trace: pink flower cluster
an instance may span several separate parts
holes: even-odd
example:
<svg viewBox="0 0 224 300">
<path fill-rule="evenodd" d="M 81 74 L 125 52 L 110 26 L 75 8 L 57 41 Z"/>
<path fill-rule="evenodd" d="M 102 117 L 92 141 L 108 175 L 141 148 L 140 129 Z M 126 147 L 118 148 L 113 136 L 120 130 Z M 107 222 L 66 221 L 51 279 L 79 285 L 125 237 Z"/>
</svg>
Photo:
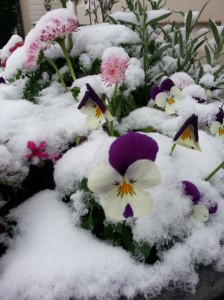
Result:
<svg viewBox="0 0 224 300">
<path fill-rule="evenodd" d="M 40 50 L 45 50 L 50 47 L 55 40 L 60 38 L 64 38 L 73 32 L 77 30 L 79 24 L 76 16 L 71 12 L 64 8 L 52 10 L 42 17 L 37 23 L 34 29 L 31 30 L 27 36 L 25 41 L 26 55 L 26 67 L 30 68 L 34 67 L 36 64 Z"/>
<path fill-rule="evenodd" d="M 15 34 L 14 35 L 13 34 L 7 44 L 3 47 L 0 53 L 1 65 L 2 68 L 4 68 L 6 67 L 6 63 L 8 59 L 14 51 L 18 48 L 23 46 L 23 40 L 19 35 Z"/>
<path fill-rule="evenodd" d="M 106 49 L 103 54 L 101 67 L 100 69 L 101 73 L 100 75 L 101 79 L 106 85 L 107 86 L 111 86 L 114 84 L 121 84 L 125 79 L 125 73 L 128 67 L 130 58 L 129 57 L 127 53 L 121 48 L 117 47 L 112 47 L 107 49 Z"/>
<path fill-rule="evenodd" d="M 40 142 L 39 146 L 37 146 L 35 142 L 31 141 L 28 141 L 27 144 L 27 148 L 29 149 L 29 153 L 25 155 L 26 159 L 34 164 L 36 164 L 41 160 L 50 160 L 54 163 L 61 157 L 60 153 L 49 153 L 46 151 L 47 145 L 45 141 Z"/>
</svg>

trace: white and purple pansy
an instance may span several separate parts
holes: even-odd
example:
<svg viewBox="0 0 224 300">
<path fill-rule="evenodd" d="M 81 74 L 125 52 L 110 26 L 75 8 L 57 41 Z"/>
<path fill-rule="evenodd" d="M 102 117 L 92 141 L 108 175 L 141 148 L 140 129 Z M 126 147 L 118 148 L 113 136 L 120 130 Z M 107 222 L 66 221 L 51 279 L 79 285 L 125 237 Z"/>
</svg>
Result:
<svg viewBox="0 0 224 300">
<path fill-rule="evenodd" d="M 97 129 L 101 127 L 102 125 L 108 121 L 112 121 L 114 119 L 113 118 L 108 110 L 104 104 L 96 93 L 91 86 L 87 83 L 86 85 L 87 89 L 83 98 L 77 108 L 83 113 L 87 115 L 86 123 L 89 128 L 92 129 Z"/>
<path fill-rule="evenodd" d="M 201 194 L 198 189 L 192 182 L 186 181 L 182 181 L 182 184 L 185 195 L 189 196 L 191 199 L 193 204 L 192 211 L 192 217 L 202 222 L 206 222 L 209 218 L 209 215 L 212 214 L 216 213 L 216 212 L 218 208 L 218 204 L 215 202 L 208 205 L 205 205 L 203 204 Z"/>
<path fill-rule="evenodd" d="M 104 194 L 105 196 L 102 201 L 102 205 L 106 215 L 110 218 L 118 221 L 127 219 L 133 217 L 139 217 L 148 213 L 152 206 L 153 200 L 149 192 L 143 190 L 154 186 L 160 183 L 161 178 L 159 170 L 154 162 L 158 151 L 158 146 L 156 141 L 150 137 L 146 135 L 134 132 L 130 132 L 118 138 L 111 144 L 109 151 L 109 164 L 100 166 L 94 169 L 88 177 L 88 186 L 90 190 L 97 194 Z"/>
<path fill-rule="evenodd" d="M 188 118 L 181 127 L 176 134 L 173 139 L 174 143 L 192 149 L 201 151 L 200 144 L 199 146 L 198 140 L 199 142 L 198 129 L 198 116 L 194 114 Z"/>
<path fill-rule="evenodd" d="M 215 121 L 212 122 L 210 126 L 210 131 L 215 137 L 224 139 L 224 110 L 221 108 L 219 108 L 219 110 L 215 117 L 216 118 Z"/>
<path fill-rule="evenodd" d="M 181 100 L 181 91 L 174 83 L 171 79 L 167 78 L 165 80 L 164 79 L 160 85 L 161 86 L 155 86 L 152 90 L 150 94 L 150 98 L 154 100 L 155 100 L 157 106 L 163 108 L 165 108 L 165 112 L 168 114 L 174 114 L 175 112 L 175 103 Z"/>
</svg>

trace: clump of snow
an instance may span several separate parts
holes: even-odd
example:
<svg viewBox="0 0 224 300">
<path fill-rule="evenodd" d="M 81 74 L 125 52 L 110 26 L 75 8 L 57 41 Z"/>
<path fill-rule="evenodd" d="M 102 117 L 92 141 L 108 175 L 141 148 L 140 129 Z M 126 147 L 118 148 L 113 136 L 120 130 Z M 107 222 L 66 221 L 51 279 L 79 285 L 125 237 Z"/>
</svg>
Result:
<svg viewBox="0 0 224 300">
<path fill-rule="evenodd" d="M 89 57 L 93 60 L 97 58 L 101 58 L 102 54 L 105 49 L 109 47 L 118 46 L 121 44 L 137 44 L 140 40 L 137 34 L 133 31 L 123 25 L 113 25 L 105 23 L 100 24 L 85 26 L 81 27 L 78 31 L 74 33 L 73 38 L 74 46 L 71 55 L 78 56 L 83 53 L 87 53 Z"/>
<path fill-rule="evenodd" d="M 9 79 L 15 75 L 16 75 L 17 71 L 22 69 L 25 64 L 26 59 L 25 52 L 25 47 L 23 46 L 18 48 L 17 48 L 8 59 L 7 62 L 7 64 L 5 70 L 5 75 L 7 79 Z"/>
<path fill-rule="evenodd" d="M 206 74 L 203 76 L 202 77 L 199 82 L 200 84 L 208 88 L 214 86 L 214 75 L 210 74 Z"/>
<path fill-rule="evenodd" d="M 183 89 L 190 85 L 190 84 L 194 84 L 194 81 L 191 76 L 190 77 L 187 73 L 183 72 L 177 72 L 173 74 L 170 77 L 170 78 L 178 88 Z"/>
</svg>

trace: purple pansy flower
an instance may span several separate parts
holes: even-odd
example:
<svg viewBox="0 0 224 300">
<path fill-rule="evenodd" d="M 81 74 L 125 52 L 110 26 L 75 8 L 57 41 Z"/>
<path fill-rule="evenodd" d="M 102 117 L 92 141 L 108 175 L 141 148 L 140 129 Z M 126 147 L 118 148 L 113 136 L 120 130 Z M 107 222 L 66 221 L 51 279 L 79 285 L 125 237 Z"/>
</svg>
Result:
<svg viewBox="0 0 224 300">
<path fill-rule="evenodd" d="M 210 126 L 210 130 L 213 136 L 224 139 L 224 110 L 221 108 L 219 108 L 219 110 L 215 117 L 216 117 L 216 121 L 212 122 Z"/>
<path fill-rule="evenodd" d="M 88 83 L 86 84 L 87 90 L 83 98 L 77 108 L 83 113 L 87 115 L 86 124 L 92 129 L 96 129 L 103 125 L 106 121 L 111 121 L 114 119 L 113 118 L 102 101 L 101 100 L 90 85 Z"/>
<path fill-rule="evenodd" d="M 198 139 L 199 141 L 198 132 L 198 115 L 197 117 L 194 113 L 192 116 L 187 119 L 178 131 L 175 136 L 173 140 L 175 144 L 176 144 L 189 148 L 201 151 L 200 144 L 199 146 Z"/>
<path fill-rule="evenodd" d="M 0 77 L 0 84 L 3 84 L 1 83 L 5 84 L 6 82 L 4 78 L 2 77 Z"/>
<path fill-rule="evenodd" d="M 154 100 L 155 100 L 157 106 L 164 108 L 165 106 L 165 112 L 168 114 L 173 114 L 175 113 L 174 104 L 180 100 L 181 98 L 181 91 L 174 83 L 171 79 L 167 78 L 159 85 L 161 86 L 155 86 L 152 90 L 150 94 L 150 98 Z"/>
<path fill-rule="evenodd" d="M 102 205 L 107 216 L 115 220 L 124 220 L 131 217 L 137 217 L 142 216 L 148 213 L 152 206 L 153 201 L 151 195 L 147 192 L 143 190 L 157 185 L 161 179 L 159 171 L 154 162 L 158 151 L 158 146 L 156 141 L 146 135 L 134 132 L 130 132 L 116 139 L 111 145 L 109 152 L 109 161 L 110 165 L 106 165 L 100 166 L 93 170 L 88 179 L 88 186 L 90 190 L 97 194 L 105 194 Z"/>
<path fill-rule="evenodd" d="M 206 206 L 202 203 L 200 202 L 201 200 L 201 195 L 198 189 L 192 182 L 186 181 L 182 181 L 182 183 L 185 195 L 190 196 L 191 199 L 193 204 L 192 213 L 192 217 L 202 222 L 206 222 L 209 218 L 209 215 L 212 214 L 216 213 L 216 212 L 218 208 L 218 204 L 215 202 L 208 206 Z"/>
</svg>

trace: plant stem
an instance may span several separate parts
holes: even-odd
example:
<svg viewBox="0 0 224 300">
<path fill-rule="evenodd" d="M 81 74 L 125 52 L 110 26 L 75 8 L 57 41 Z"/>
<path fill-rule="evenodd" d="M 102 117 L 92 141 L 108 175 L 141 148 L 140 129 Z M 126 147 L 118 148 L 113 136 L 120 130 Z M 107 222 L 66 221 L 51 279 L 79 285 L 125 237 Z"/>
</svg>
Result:
<svg viewBox="0 0 224 300">
<path fill-rule="evenodd" d="M 172 147 L 169 155 L 171 156 L 176 146 L 175 142 Z"/>
<path fill-rule="evenodd" d="M 111 115 L 115 116 L 115 115 L 116 99 L 118 87 L 118 83 L 116 83 L 115 86 L 111 102 L 111 111 L 110 109 Z M 113 119 L 110 123 L 110 136 L 113 136 L 114 135 L 113 126 Z"/>
<path fill-rule="evenodd" d="M 70 59 L 71 58 L 69 58 L 67 50 L 65 46 L 65 40 L 63 39 L 58 39 L 56 40 L 57 42 L 60 46 L 62 50 L 64 55 L 70 71 L 72 78 L 75 82 L 76 79 L 75 73 Z"/>
<path fill-rule="evenodd" d="M 69 34 L 68 39 L 68 52 L 70 52 L 71 51 L 73 47 L 72 34 Z"/>
<path fill-rule="evenodd" d="M 205 181 L 209 181 L 220 169 L 224 167 L 224 160 L 217 168 L 213 170 L 214 171 L 210 173 L 204 180 Z"/>
<path fill-rule="evenodd" d="M 63 78 L 58 69 L 55 63 L 50 59 L 46 57 L 44 58 L 52 65 L 56 72 L 66 92 L 70 92 L 69 91 L 65 83 Z"/>
</svg>

